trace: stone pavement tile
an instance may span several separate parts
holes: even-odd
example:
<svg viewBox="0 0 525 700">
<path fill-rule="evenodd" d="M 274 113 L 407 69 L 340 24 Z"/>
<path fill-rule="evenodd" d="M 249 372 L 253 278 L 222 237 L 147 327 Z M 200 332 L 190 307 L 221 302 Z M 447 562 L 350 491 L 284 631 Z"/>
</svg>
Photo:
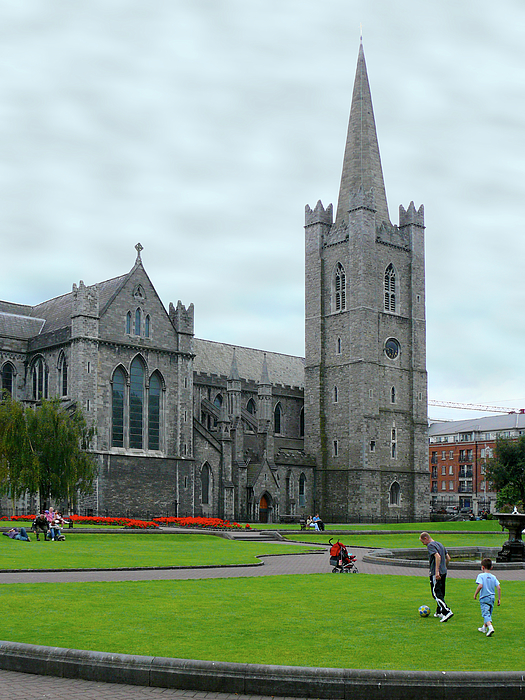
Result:
<svg viewBox="0 0 525 700">
<path fill-rule="evenodd" d="M 76 700 L 156 700 L 224 700 L 272 700 L 266 696 L 240 695 L 228 693 L 221 693 L 126 685 L 36 675 L 0 670 L 0 700 L 55 700 L 59 698 L 72 698 Z M 273 700 L 283 700 L 285 699 L 273 696 Z"/>
</svg>

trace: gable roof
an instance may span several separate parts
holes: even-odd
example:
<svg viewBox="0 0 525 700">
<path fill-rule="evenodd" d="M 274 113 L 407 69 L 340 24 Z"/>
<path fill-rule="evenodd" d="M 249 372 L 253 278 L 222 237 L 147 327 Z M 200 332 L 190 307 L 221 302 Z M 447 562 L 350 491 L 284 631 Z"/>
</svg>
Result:
<svg viewBox="0 0 525 700">
<path fill-rule="evenodd" d="M 42 318 L 34 318 L 24 315 L 19 315 L 0 311 L 0 337 L 6 337 L 27 340 L 39 334 L 40 334 L 45 322 Z"/>
<path fill-rule="evenodd" d="M 235 351 L 236 363 L 239 377 L 248 381 L 259 382 L 261 378 L 265 355 L 270 383 L 304 388 L 304 358 L 239 346 L 194 338 L 194 345 L 195 356 L 194 365 L 194 371 L 202 373 L 229 376 Z"/>
</svg>

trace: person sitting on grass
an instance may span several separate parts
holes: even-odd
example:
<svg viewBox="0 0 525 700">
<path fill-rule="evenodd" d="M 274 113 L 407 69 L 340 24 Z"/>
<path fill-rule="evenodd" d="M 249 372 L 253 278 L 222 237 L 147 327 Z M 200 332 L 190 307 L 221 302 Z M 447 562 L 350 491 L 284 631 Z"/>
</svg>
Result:
<svg viewBox="0 0 525 700">
<path fill-rule="evenodd" d="M 21 529 L 16 528 L 12 528 L 6 532 L 3 532 L 2 534 L 12 539 L 30 542 L 31 541 L 24 527 L 19 528 Z"/>
<path fill-rule="evenodd" d="M 37 541 L 39 541 L 39 534 L 42 532 L 44 536 L 44 540 L 46 540 L 49 529 L 49 523 L 44 512 L 41 511 L 39 515 L 34 519 L 32 526 L 32 530 L 35 532 Z"/>
<path fill-rule="evenodd" d="M 495 599 L 495 591 L 497 588 L 498 594 L 498 598 L 497 605 L 500 606 L 501 600 L 501 588 L 500 583 L 496 577 L 491 573 L 492 565 L 492 560 L 489 558 L 484 558 L 481 562 L 481 568 L 482 572 L 477 576 L 476 581 L 478 585 L 474 594 L 474 599 L 476 599 L 479 592 L 479 601 L 484 624 L 477 630 L 491 637 L 495 632 L 492 622 L 492 615 Z"/>
<path fill-rule="evenodd" d="M 53 541 L 58 541 L 58 539 L 62 537 L 60 528 L 63 527 L 64 521 L 61 514 L 58 512 L 56 512 L 52 521 L 50 525 L 50 539 Z"/>
</svg>

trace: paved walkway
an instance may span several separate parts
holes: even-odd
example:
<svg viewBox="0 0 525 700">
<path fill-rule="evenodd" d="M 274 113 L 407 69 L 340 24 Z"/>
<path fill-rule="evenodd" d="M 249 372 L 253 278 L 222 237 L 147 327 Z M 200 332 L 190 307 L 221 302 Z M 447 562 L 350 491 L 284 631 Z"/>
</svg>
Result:
<svg viewBox="0 0 525 700">
<path fill-rule="evenodd" d="M 235 567 L 220 567 L 181 569 L 119 571 L 0 573 L 0 584 L 31 582 L 61 582 L 196 579 L 326 573 L 331 571 L 328 559 L 328 551 L 314 553 L 268 556 L 262 558 L 263 565 Z M 147 698 L 161 698 L 166 700 L 185 698 L 212 700 L 270 700 L 261 696 L 214 693 L 101 683 L 81 680 L 32 675 L 0 670 L 0 700 L 42 700 L 46 698 L 65 697 L 69 696 L 79 700 L 131 700 Z M 401 575 L 427 577 L 427 569 L 364 563 L 361 558 L 371 549 L 367 548 L 351 548 L 352 552 L 357 555 L 357 565 L 361 574 Z M 497 571 L 498 578 L 503 581 L 517 580 L 525 582 L 525 569 L 509 571 Z M 476 572 L 472 570 L 454 570 L 449 573 L 449 578 L 475 579 Z M 274 696 L 274 700 L 282 700 Z"/>
</svg>

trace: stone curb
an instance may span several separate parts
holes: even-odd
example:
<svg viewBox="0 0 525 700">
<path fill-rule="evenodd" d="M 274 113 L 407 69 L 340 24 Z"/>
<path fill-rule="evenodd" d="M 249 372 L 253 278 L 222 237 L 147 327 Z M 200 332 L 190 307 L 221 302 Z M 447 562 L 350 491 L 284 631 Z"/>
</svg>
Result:
<svg viewBox="0 0 525 700">
<path fill-rule="evenodd" d="M 510 697 L 517 700 L 525 700 L 525 672 L 428 672 L 361 670 L 257 665 L 117 654 L 24 644 L 0 641 L 0 668 L 11 671 L 94 681 L 211 692 L 290 697 L 365 700 L 464 700 L 506 700 Z"/>
</svg>

